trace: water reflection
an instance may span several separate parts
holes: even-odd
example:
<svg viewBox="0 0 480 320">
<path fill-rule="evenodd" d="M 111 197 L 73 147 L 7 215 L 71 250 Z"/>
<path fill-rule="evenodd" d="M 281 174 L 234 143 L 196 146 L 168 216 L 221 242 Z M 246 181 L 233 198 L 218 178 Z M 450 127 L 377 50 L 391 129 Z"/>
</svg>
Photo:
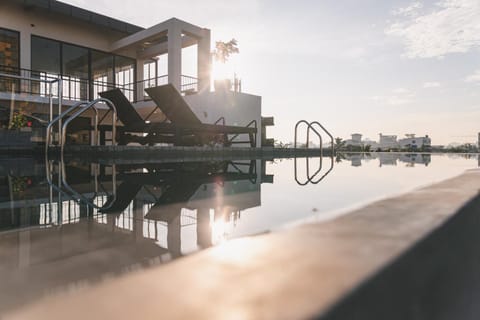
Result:
<svg viewBox="0 0 480 320">
<path fill-rule="evenodd" d="M 17 159 L 13 161 L 0 160 L 2 185 L 0 192 L 0 273 L 0 310 L 45 293 L 46 288 L 60 288 L 100 280 L 104 277 L 168 261 L 186 254 L 224 241 L 240 219 L 243 210 L 261 205 L 261 184 L 273 182 L 273 175 L 265 174 L 265 161 L 257 160 L 169 163 L 127 164 L 55 163 L 49 160 L 48 165 L 29 159 Z M 18 302 L 18 296 L 24 297 Z"/>
<path fill-rule="evenodd" d="M 351 166 L 358 167 L 362 166 L 362 161 L 367 162 L 377 159 L 379 167 L 386 166 L 396 166 L 399 164 L 404 164 L 408 167 L 413 167 L 416 165 L 421 165 L 428 166 L 431 161 L 431 154 L 409 153 L 347 153 L 336 156 L 336 162 L 340 162 L 344 160 L 351 162 Z"/>
<path fill-rule="evenodd" d="M 299 170 L 299 166 L 297 164 L 300 160 L 295 157 L 294 160 L 294 178 L 298 185 L 303 186 L 310 184 L 318 184 L 333 170 L 334 166 L 334 155 L 332 154 L 329 158 L 329 163 L 328 168 L 324 171 L 324 156 L 316 157 L 314 158 L 318 160 L 318 166 L 313 165 L 315 169 L 311 169 L 311 164 L 310 157 L 302 158 L 305 162 L 303 167 L 305 171 L 304 179 L 300 178 Z"/>
<path fill-rule="evenodd" d="M 323 221 L 337 217 L 343 210 L 366 202 L 450 177 L 477 165 L 477 155 L 449 155 L 373 153 L 369 154 L 343 154 L 334 158 L 302 158 L 271 162 L 260 160 L 127 164 L 120 162 L 85 163 L 72 161 L 65 163 L 39 161 L 30 158 L 16 159 L 0 159 L 0 264 L 0 310 L 7 310 L 50 293 L 85 286 L 135 270 L 163 263 L 232 238 L 259 233 L 282 227 L 294 221 Z M 307 184 L 299 186 L 294 179 Z"/>
</svg>

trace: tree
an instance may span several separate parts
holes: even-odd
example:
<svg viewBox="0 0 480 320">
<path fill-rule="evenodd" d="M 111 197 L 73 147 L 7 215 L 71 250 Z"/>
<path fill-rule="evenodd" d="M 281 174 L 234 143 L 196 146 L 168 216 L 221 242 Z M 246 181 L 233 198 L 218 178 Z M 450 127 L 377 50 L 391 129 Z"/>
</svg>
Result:
<svg viewBox="0 0 480 320">
<path fill-rule="evenodd" d="M 232 38 L 231 40 L 227 42 L 219 41 L 216 42 L 214 51 L 212 53 L 215 60 L 220 62 L 223 63 L 227 62 L 231 55 L 237 53 L 239 53 L 238 43 L 236 39 Z"/>
<path fill-rule="evenodd" d="M 343 141 L 343 139 L 339 137 L 336 137 L 335 140 L 335 149 L 338 150 L 342 149 L 345 146 L 346 142 L 347 141 Z"/>
<path fill-rule="evenodd" d="M 283 149 L 288 148 L 290 147 L 291 143 L 285 143 L 281 141 L 277 140 L 274 140 L 274 146 L 275 148 L 279 148 Z"/>
</svg>

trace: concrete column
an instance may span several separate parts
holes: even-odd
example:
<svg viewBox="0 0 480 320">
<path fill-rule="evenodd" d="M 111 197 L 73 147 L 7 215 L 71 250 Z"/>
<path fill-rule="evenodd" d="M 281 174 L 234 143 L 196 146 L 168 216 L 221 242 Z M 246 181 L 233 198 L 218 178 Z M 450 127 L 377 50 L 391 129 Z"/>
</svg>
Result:
<svg viewBox="0 0 480 320">
<path fill-rule="evenodd" d="M 212 246 L 212 239 L 210 223 L 210 208 L 198 208 L 197 211 L 197 244 L 202 248 L 206 248 Z"/>
<path fill-rule="evenodd" d="M 139 242 L 144 239 L 143 232 L 144 223 L 143 210 L 143 202 L 138 199 L 135 198 L 133 201 L 133 231 L 135 238 L 135 242 Z"/>
<path fill-rule="evenodd" d="M 31 33 L 27 31 L 24 31 L 20 32 L 20 67 L 23 68 L 27 69 L 31 69 Z"/>
<path fill-rule="evenodd" d="M 144 86 L 144 82 L 140 82 L 140 81 L 145 80 L 144 77 L 144 66 L 145 60 L 141 59 L 137 59 L 136 68 L 136 80 L 138 84 L 137 85 L 135 89 L 136 89 L 136 97 L 135 97 L 137 101 L 143 101 L 145 92 L 144 91 L 145 87 Z"/>
<path fill-rule="evenodd" d="M 197 68 L 198 72 L 198 92 L 209 92 L 211 83 L 211 33 L 209 29 L 204 29 L 204 34 L 202 38 L 198 42 L 197 50 L 198 64 Z"/>
<path fill-rule="evenodd" d="M 31 32 L 22 30 L 20 33 L 20 68 L 31 69 Z M 31 92 L 31 82 L 22 80 L 21 83 L 22 91 Z M 29 74 L 23 74 L 21 75 L 32 76 Z M 33 84 L 38 86 L 38 83 Z"/>
<path fill-rule="evenodd" d="M 168 82 L 181 91 L 181 65 L 182 43 L 182 31 L 176 22 L 172 22 L 168 30 Z"/>
<path fill-rule="evenodd" d="M 173 258 L 179 257 L 182 255 L 181 252 L 181 208 L 178 208 L 178 214 L 172 219 L 168 223 L 167 244 L 169 252 Z"/>
</svg>

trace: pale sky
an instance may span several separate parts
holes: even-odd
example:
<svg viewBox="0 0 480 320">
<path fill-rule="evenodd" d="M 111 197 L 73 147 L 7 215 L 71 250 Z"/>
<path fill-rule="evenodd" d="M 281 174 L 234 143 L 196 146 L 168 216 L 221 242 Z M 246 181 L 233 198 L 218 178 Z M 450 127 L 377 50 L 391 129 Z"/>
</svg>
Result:
<svg viewBox="0 0 480 320">
<path fill-rule="evenodd" d="M 336 136 L 347 138 L 354 132 L 362 133 L 367 138 L 378 140 L 378 133 L 402 135 L 409 133 L 432 136 L 432 144 L 447 144 L 451 142 L 476 142 L 480 124 L 480 0 L 440 0 L 426 1 L 374 0 L 244 0 L 240 1 L 208 0 L 197 1 L 189 0 L 63 0 L 66 2 L 144 27 L 148 27 L 170 18 L 175 17 L 212 30 L 213 41 L 235 38 L 239 41 L 240 54 L 230 61 L 230 66 L 242 79 L 244 92 L 261 95 L 263 100 L 262 115 L 275 117 L 276 126 L 268 132 L 269 136 L 288 142 L 293 140 L 293 128 L 297 119 L 319 120 Z"/>
</svg>

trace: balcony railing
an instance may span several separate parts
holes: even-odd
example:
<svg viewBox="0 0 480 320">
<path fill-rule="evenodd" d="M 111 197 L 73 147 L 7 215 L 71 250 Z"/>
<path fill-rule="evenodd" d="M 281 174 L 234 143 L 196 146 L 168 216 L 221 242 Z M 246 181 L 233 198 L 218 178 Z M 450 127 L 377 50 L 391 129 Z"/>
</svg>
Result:
<svg viewBox="0 0 480 320">
<path fill-rule="evenodd" d="M 1 73 L 37 79 L 46 80 L 62 79 L 62 97 L 64 100 L 79 101 L 85 101 L 99 98 L 99 93 L 108 90 L 115 88 L 119 88 L 131 102 L 135 102 L 143 100 L 150 100 L 146 93 L 139 98 L 136 92 L 146 92 L 143 89 L 168 84 L 168 75 L 164 75 L 129 83 L 115 83 L 104 81 L 106 76 L 91 80 L 68 75 L 64 75 L 33 70 L 0 65 L 0 92 L 14 92 L 17 94 L 24 94 L 37 95 L 43 97 L 48 97 L 50 93 L 48 86 L 44 83 L 31 80 L 23 80 L 1 77 Z M 186 92 L 197 91 L 198 87 L 198 79 L 194 77 L 181 75 L 181 91 Z M 57 98 L 57 84 L 53 84 L 54 97 Z"/>
</svg>

